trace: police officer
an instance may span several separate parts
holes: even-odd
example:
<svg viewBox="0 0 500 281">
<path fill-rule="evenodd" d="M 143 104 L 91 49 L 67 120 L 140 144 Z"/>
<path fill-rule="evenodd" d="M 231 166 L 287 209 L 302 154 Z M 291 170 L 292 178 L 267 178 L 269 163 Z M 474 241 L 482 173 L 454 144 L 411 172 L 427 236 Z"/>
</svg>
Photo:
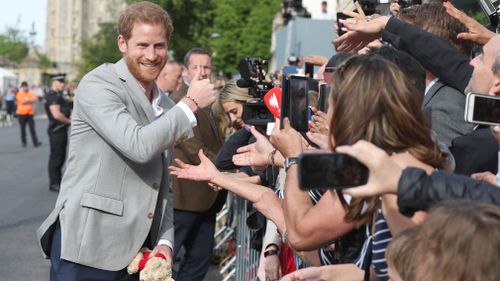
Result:
<svg viewBox="0 0 500 281">
<path fill-rule="evenodd" d="M 51 76 L 51 89 L 46 95 L 46 101 L 45 108 L 49 121 L 48 133 L 50 142 L 50 155 L 48 164 L 50 184 L 49 189 L 53 191 L 59 191 L 59 188 L 62 176 L 62 169 L 66 155 L 66 150 L 68 139 L 68 129 L 70 122 L 70 108 L 69 103 L 63 94 L 64 86 L 65 74 L 56 74 Z"/>
</svg>

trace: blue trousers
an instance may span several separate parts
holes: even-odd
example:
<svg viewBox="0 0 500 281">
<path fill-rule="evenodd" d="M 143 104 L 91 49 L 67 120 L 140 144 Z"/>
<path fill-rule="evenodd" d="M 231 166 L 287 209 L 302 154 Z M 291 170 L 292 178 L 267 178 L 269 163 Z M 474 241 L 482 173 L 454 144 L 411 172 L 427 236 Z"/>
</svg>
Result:
<svg viewBox="0 0 500 281">
<path fill-rule="evenodd" d="M 186 251 L 183 259 L 180 264 L 178 272 L 174 279 L 177 281 L 203 281 L 211 262 L 214 238 L 216 212 L 211 211 L 203 212 L 191 212 L 174 209 L 175 242 L 174 249 L 174 253 L 176 256 L 183 245 Z"/>
<path fill-rule="evenodd" d="M 64 260 L 60 258 L 61 252 L 61 232 L 59 223 L 57 223 L 52 242 L 50 258 L 51 262 L 50 281 L 139 281 L 139 274 L 129 275 L 125 269 L 118 271 L 113 271 L 103 270 L 82 265 Z"/>
</svg>

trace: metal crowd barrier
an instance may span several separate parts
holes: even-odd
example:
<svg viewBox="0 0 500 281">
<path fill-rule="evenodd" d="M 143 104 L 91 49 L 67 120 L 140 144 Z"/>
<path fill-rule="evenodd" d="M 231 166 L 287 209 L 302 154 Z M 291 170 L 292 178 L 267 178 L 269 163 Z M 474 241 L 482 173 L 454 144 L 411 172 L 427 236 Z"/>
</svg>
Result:
<svg viewBox="0 0 500 281">
<path fill-rule="evenodd" d="M 217 216 L 217 224 L 221 227 L 215 234 L 216 243 L 214 249 L 216 251 L 221 249 L 231 239 L 236 235 L 235 245 L 236 249 L 235 256 L 229 254 L 220 264 L 221 269 L 219 271 L 224 278 L 223 281 L 252 281 L 257 280 L 257 276 L 259 257 L 259 252 L 250 247 L 250 240 L 253 233 L 246 225 L 246 220 L 248 215 L 247 208 L 248 201 L 228 193 L 228 202 Z M 233 216 L 235 221 L 231 222 Z M 224 221 L 227 223 L 222 223 Z"/>
</svg>

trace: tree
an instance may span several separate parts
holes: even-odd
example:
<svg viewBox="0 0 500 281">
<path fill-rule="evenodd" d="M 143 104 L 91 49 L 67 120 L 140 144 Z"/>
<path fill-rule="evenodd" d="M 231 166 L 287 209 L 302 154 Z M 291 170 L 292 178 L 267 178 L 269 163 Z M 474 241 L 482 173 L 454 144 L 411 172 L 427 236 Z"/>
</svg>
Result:
<svg viewBox="0 0 500 281">
<path fill-rule="evenodd" d="M 81 61 L 78 66 L 79 71 L 78 80 L 85 74 L 96 67 L 107 62 L 117 62 L 122 56 L 117 47 L 117 38 L 116 23 L 113 22 L 99 23 L 99 32 L 90 38 L 84 38 L 81 43 L 82 54 L 81 55 Z"/>
<path fill-rule="evenodd" d="M 273 17 L 278 10 L 281 1 L 277 0 L 258 0 L 252 1 L 216 0 L 216 6 L 214 24 L 212 32 L 218 35 L 210 41 L 210 46 L 214 53 L 214 64 L 226 74 L 231 74 L 237 72 L 237 66 L 240 59 L 249 56 L 257 56 L 265 59 L 269 59 L 271 42 L 272 26 Z"/>
<path fill-rule="evenodd" d="M 7 59 L 19 63 L 27 56 L 29 49 L 28 41 L 24 35 L 24 31 L 21 30 L 15 27 L 8 26 L 6 30 L 3 34 L 0 34 L 0 55 L 4 60 Z"/>
</svg>

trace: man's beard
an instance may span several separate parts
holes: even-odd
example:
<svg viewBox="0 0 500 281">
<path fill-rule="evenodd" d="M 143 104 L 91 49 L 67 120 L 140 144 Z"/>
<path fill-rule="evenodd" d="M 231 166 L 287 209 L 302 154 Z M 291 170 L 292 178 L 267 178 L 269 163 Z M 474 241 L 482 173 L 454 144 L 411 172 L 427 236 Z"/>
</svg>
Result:
<svg viewBox="0 0 500 281">
<path fill-rule="evenodd" d="M 166 62 L 166 60 L 159 59 L 151 63 L 156 65 L 150 69 L 145 69 L 143 65 L 141 68 L 141 63 L 145 63 L 142 61 L 134 60 L 128 56 L 124 56 L 125 61 L 128 68 L 131 73 L 139 82 L 144 83 L 150 83 L 155 81 L 159 75 Z"/>
</svg>

